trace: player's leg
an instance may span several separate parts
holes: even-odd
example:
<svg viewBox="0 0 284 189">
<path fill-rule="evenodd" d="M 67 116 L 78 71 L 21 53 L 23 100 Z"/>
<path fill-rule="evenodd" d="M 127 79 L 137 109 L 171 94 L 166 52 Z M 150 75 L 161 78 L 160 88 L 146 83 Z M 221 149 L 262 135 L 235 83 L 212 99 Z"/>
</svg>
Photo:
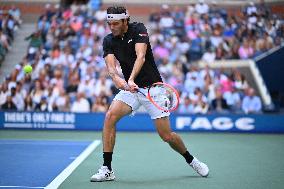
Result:
<svg viewBox="0 0 284 189">
<path fill-rule="evenodd" d="M 170 145 L 172 149 L 173 149 L 182 155 L 185 159 L 188 164 L 199 174 L 204 177 L 208 176 L 209 170 L 206 164 L 205 164 L 201 162 L 196 158 L 191 155 L 187 150 L 180 136 L 171 130 L 170 123 L 168 116 L 160 118 L 154 119 L 155 125 L 158 133 L 161 138 Z"/>
<path fill-rule="evenodd" d="M 115 179 L 114 173 L 111 168 L 112 156 L 115 143 L 116 133 L 116 123 L 124 116 L 131 113 L 132 110 L 130 106 L 121 101 L 117 100 L 114 100 L 106 114 L 104 122 L 103 133 L 103 157 L 104 161 L 103 165 L 96 174 L 91 177 L 91 181 L 110 181 Z"/>
<path fill-rule="evenodd" d="M 103 141 L 104 163 L 104 166 L 106 166 L 111 170 L 112 153 L 114 148 L 116 135 L 116 123 L 124 116 L 130 114 L 132 110 L 130 106 L 121 101 L 117 100 L 114 100 L 106 114 L 104 122 L 103 133 L 103 137 L 102 135 Z"/>
<path fill-rule="evenodd" d="M 124 116 L 130 114 L 132 111 L 131 107 L 123 102 L 118 100 L 114 100 L 111 105 L 109 109 L 106 114 L 104 122 L 103 133 L 103 151 L 106 152 L 112 152 L 114 148 L 115 142 L 116 132 L 116 128 L 115 126 L 118 121 Z"/>
<path fill-rule="evenodd" d="M 91 181 L 107 181 L 114 180 L 115 178 L 114 173 L 111 167 L 112 158 L 114 146 L 115 145 L 116 129 L 116 123 L 124 116 L 131 113 L 132 111 L 137 109 L 139 107 L 139 103 L 136 98 L 131 92 L 125 91 L 120 91 L 115 97 L 109 109 L 106 114 L 104 122 L 103 133 L 103 157 L 104 161 L 103 165 L 96 174 L 91 177 Z"/>
<path fill-rule="evenodd" d="M 184 154 L 186 151 L 187 150 L 180 136 L 173 132 L 172 131 L 170 127 L 169 118 L 167 117 L 163 117 L 154 120 L 157 131 L 162 140 L 166 142 L 176 151 L 181 154 Z"/>
</svg>

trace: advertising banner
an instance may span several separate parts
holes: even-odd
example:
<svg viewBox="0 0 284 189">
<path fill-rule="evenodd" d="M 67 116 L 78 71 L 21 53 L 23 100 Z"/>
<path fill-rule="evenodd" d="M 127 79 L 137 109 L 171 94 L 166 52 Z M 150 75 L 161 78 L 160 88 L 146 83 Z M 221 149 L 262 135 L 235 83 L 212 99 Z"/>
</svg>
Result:
<svg viewBox="0 0 284 189">
<path fill-rule="evenodd" d="M 267 115 L 263 114 L 253 115 L 226 114 L 202 115 L 172 114 L 170 117 L 171 126 L 174 131 L 195 132 L 235 132 L 280 133 L 284 133 L 284 115 Z M 55 129 L 66 130 L 64 129 L 73 130 L 102 130 L 105 114 L 101 113 L 75 113 L 53 112 L 0 112 L 0 129 L 18 128 L 19 129 Z M 117 131 L 155 131 L 154 125 L 148 114 L 137 114 L 134 116 L 127 116 L 123 118 L 117 123 Z"/>
</svg>

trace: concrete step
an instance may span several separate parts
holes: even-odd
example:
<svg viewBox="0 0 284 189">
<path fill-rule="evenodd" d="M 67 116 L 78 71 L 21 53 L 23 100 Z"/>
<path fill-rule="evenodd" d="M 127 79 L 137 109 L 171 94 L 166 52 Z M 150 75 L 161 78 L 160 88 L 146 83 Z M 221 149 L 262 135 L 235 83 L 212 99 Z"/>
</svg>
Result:
<svg viewBox="0 0 284 189">
<path fill-rule="evenodd" d="M 15 65 L 21 62 L 22 58 L 26 55 L 27 49 L 29 42 L 24 40 L 26 39 L 25 38 L 35 31 L 35 24 L 33 23 L 25 23 L 21 25 L 21 27 L 16 31 L 14 40 L 12 43 L 12 47 L 10 51 L 7 54 L 4 61 L 1 66 L 0 69 L 0 82 L 1 84 L 3 80 L 4 82 L 5 77 L 8 76 L 15 67 Z"/>
</svg>

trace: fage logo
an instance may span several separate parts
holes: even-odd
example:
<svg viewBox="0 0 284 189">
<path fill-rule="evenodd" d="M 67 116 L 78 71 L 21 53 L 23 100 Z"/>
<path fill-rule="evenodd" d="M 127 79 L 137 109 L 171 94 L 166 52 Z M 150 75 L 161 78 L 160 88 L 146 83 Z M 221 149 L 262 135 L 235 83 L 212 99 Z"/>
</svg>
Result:
<svg viewBox="0 0 284 189">
<path fill-rule="evenodd" d="M 239 118 L 234 121 L 232 118 L 228 117 L 218 117 L 211 119 L 206 118 L 208 117 L 194 117 L 194 118 L 186 116 L 182 117 L 181 118 L 180 116 L 176 118 L 176 129 L 178 130 L 182 130 L 188 128 L 191 130 L 230 130 L 234 128 L 234 127 L 238 129 L 239 130 L 246 131 L 250 131 L 255 129 L 255 126 L 253 125 L 255 121 L 253 118 L 247 117 L 243 117 Z"/>
</svg>

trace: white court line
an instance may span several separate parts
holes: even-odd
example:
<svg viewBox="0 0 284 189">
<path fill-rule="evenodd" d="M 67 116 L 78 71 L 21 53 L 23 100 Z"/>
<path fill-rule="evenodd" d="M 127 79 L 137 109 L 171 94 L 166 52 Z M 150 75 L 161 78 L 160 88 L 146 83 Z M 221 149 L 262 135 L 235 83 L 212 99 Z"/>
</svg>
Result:
<svg viewBox="0 0 284 189">
<path fill-rule="evenodd" d="M 44 187 L 36 187 L 22 186 L 0 186 L 0 188 L 21 188 L 34 189 L 44 189 Z"/>
<path fill-rule="evenodd" d="M 58 188 L 71 173 L 87 158 L 95 149 L 101 142 L 100 140 L 94 140 L 77 158 L 66 168 L 48 185 L 43 189 L 54 189 Z"/>
</svg>

